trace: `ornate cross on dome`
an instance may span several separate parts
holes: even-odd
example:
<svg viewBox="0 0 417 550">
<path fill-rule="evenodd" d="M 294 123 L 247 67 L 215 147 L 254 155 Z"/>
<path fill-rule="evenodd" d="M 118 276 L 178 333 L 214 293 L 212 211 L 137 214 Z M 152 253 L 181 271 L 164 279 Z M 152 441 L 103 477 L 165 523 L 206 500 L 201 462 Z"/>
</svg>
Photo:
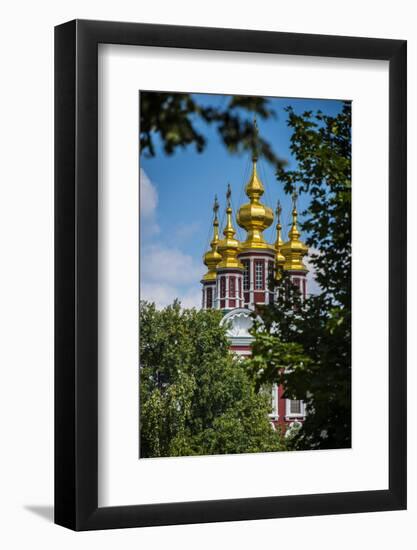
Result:
<svg viewBox="0 0 417 550">
<path fill-rule="evenodd" d="M 277 223 L 280 223 L 280 219 L 282 211 L 282 207 L 280 201 L 278 200 L 276 209 Z"/>
<path fill-rule="evenodd" d="M 295 187 L 294 190 L 292 194 L 293 209 L 296 209 L 296 204 L 298 196 L 298 193 Z"/>
<path fill-rule="evenodd" d="M 227 191 L 226 195 L 227 203 L 227 208 L 230 208 L 231 204 L 231 193 L 232 195 L 230 183 L 228 183 Z"/>
<path fill-rule="evenodd" d="M 256 138 L 258 138 L 259 132 L 257 121 L 256 114 L 254 116 L 254 126 Z"/>
<path fill-rule="evenodd" d="M 254 135 L 255 133 L 254 139 L 253 158 L 253 162 L 256 162 L 258 159 L 258 152 L 259 134 L 259 130 L 257 122 L 256 113 L 254 116 L 254 123 L 253 121 L 254 127 Z"/>
<path fill-rule="evenodd" d="M 219 205 L 217 197 L 217 195 L 215 195 L 215 197 L 213 207 L 213 211 L 215 215 L 215 218 L 217 218 L 217 214 L 219 209 Z"/>
</svg>

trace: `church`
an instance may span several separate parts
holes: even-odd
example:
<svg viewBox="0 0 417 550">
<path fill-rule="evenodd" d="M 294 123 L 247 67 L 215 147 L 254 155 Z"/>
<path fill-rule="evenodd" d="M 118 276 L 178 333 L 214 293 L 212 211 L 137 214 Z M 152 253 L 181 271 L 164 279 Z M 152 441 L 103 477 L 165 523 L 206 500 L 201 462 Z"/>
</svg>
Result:
<svg viewBox="0 0 417 550">
<path fill-rule="evenodd" d="M 271 304 L 276 298 L 276 285 L 284 271 L 288 273 L 293 284 L 297 286 L 303 298 L 307 296 L 307 276 L 308 270 L 302 260 L 308 252 L 308 247 L 301 241 L 297 223 L 297 196 L 295 192 L 292 197 L 292 221 L 287 241 L 282 241 L 281 208 L 279 201 L 275 212 L 276 238 L 274 243 L 267 243 L 262 233 L 274 223 L 274 211 L 261 201 L 265 190 L 257 170 L 257 155 L 252 157 L 252 173 L 244 189 L 249 201 L 238 208 L 235 220 L 231 205 L 231 190 L 229 184 L 226 196 L 226 219 L 222 239 L 219 235 L 218 202 L 216 197 L 213 206 L 213 234 L 209 249 L 202 257 L 207 270 L 201 281 L 202 285 L 202 309 L 218 309 L 224 313 L 221 324 L 226 326 L 231 351 L 241 356 L 251 355 L 251 343 L 253 338 L 249 331 L 253 322 L 253 313 L 257 306 Z M 286 430 L 303 422 L 305 418 L 305 408 L 302 400 L 288 399 L 283 397 L 283 387 L 276 385 L 272 389 L 272 403 L 270 417 L 271 422 L 276 429 Z M 236 240 L 235 222 L 246 231 L 246 238 L 242 241 Z"/>
</svg>

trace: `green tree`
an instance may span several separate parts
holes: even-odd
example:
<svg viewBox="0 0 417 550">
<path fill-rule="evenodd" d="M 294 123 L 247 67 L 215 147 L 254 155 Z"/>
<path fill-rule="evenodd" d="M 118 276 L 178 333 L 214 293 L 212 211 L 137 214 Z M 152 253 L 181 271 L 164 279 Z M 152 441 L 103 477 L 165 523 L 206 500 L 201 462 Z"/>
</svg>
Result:
<svg viewBox="0 0 417 550">
<path fill-rule="evenodd" d="M 261 154 L 272 164 L 277 167 L 283 166 L 285 162 L 274 151 L 268 142 L 257 135 L 253 122 L 253 114 L 265 119 L 276 117 L 275 111 L 270 107 L 268 98 L 247 96 L 224 96 L 224 102 L 215 106 L 202 105 L 198 100 L 199 94 L 177 93 L 142 92 L 140 98 L 140 142 L 141 154 L 152 158 L 156 155 L 155 136 L 158 136 L 165 154 L 172 155 L 177 149 L 193 145 L 199 153 L 206 148 L 207 139 L 203 134 L 202 128 L 206 125 L 214 126 L 218 131 L 221 141 L 230 153 L 238 153 L 244 151 L 256 151 Z"/>
<path fill-rule="evenodd" d="M 230 353 L 224 327 L 219 326 L 221 313 L 217 311 L 198 311 L 194 309 L 182 309 L 178 301 L 162 310 L 157 310 L 154 304 L 142 302 L 140 306 L 140 437 L 141 457 L 149 457 L 261 452 L 285 450 L 285 446 L 281 435 L 272 428 L 268 418 L 270 398 L 257 391 L 242 361 Z"/>
<path fill-rule="evenodd" d="M 309 112 L 298 115 L 288 107 L 288 124 L 292 129 L 291 150 L 298 163 L 295 170 L 279 169 L 276 176 L 289 194 L 296 187 L 303 193 L 309 193 L 311 201 L 303 216 L 301 228 L 307 236 L 306 242 L 314 252 L 311 260 L 322 293 L 302 301 L 298 290 L 290 284 L 287 275 L 280 281 L 278 303 L 260 311 L 264 324 L 256 324 L 254 331 L 255 339 L 252 358 L 247 365 L 258 386 L 274 381 L 284 384 L 286 398 L 305 399 L 308 415 L 303 427 L 291 440 L 295 448 L 302 449 L 350 447 L 351 441 L 351 135 L 351 103 L 345 103 L 342 112 L 335 116 Z"/>
</svg>

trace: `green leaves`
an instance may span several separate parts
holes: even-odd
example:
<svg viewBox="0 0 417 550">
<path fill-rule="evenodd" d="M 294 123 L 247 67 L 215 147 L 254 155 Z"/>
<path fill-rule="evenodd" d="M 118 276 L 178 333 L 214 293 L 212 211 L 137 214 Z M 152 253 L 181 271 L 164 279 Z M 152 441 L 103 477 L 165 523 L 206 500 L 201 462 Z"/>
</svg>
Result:
<svg viewBox="0 0 417 550">
<path fill-rule="evenodd" d="M 264 323 L 263 329 L 255 328 L 253 354 L 246 367 L 258 386 L 275 382 L 284 384 L 286 398 L 304 399 L 308 415 L 303 427 L 292 435 L 290 444 L 299 449 L 349 448 L 351 441 L 351 135 L 351 120 L 350 103 L 346 103 L 341 113 L 335 117 L 309 112 L 298 115 L 288 107 L 288 125 L 292 128 L 291 149 L 298 163 L 297 170 L 287 170 L 280 166 L 277 171 L 277 179 L 284 184 L 285 191 L 290 194 L 295 184 L 303 192 L 309 193 L 311 200 L 308 209 L 304 212 L 301 227 L 308 245 L 319 251 L 312 255 L 311 262 L 314 266 L 317 280 L 322 290 L 320 295 L 301 300 L 298 290 L 293 288 L 285 276 L 280 283 L 278 302 L 274 305 L 259 311 Z"/>
<path fill-rule="evenodd" d="M 290 171 L 282 167 L 277 169 L 277 179 L 284 184 L 285 190 L 290 194 L 294 185 L 298 185 L 301 193 L 309 193 L 311 200 L 308 209 L 302 213 L 304 220 L 300 227 L 307 235 L 307 245 L 321 251 L 321 255 L 312 260 L 317 272 L 317 281 L 325 292 L 341 305 L 350 309 L 351 251 L 351 110 L 350 103 L 346 102 L 342 111 L 338 116 L 332 117 L 318 113 L 307 112 L 300 116 L 295 114 L 291 108 L 287 109 L 289 115 L 288 124 L 293 130 L 291 141 L 291 149 L 297 160 L 298 169 Z"/>
<path fill-rule="evenodd" d="M 285 165 L 285 161 L 278 156 L 267 141 L 256 135 L 253 123 L 253 114 L 265 119 L 276 117 L 275 112 L 270 108 L 268 99 L 260 97 L 242 96 L 223 96 L 227 101 L 220 107 L 216 106 L 203 106 L 198 103 L 198 94 L 163 93 L 153 92 L 142 92 L 140 98 L 140 142 L 141 154 L 153 158 L 156 154 L 154 141 L 155 135 L 159 135 L 165 155 L 173 155 L 177 149 L 194 146 L 197 152 L 202 152 L 206 146 L 206 139 L 200 129 L 204 125 L 215 126 L 224 145 L 230 153 L 238 153 L 246 151 L 253 153 L 257 150 L 267 161 L 277 167 Z"/>
<path fill-rule="evenodd" d="M 268 420 L 270 401 L 256 391 L 255 385 L 248 373 L 243 362 L 229 352 L 225 329 L 219 326 L 222 313 L 212 310 L 207 311 L 183 310 L 178 302 L 160 311 L 152 304 L 142 302 L 140 308 L 140 457 L 173 456 L 275 451 L 286 449 L 282 437 L 273 430 Z"/>
</svg>

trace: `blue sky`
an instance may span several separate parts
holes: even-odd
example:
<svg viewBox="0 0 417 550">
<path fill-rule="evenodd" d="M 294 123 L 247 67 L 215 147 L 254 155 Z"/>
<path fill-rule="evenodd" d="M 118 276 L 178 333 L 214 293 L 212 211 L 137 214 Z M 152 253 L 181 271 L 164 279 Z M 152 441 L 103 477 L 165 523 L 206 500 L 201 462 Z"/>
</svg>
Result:
<svg viewBox="0 0 417 550">
<path fill-rule="evenodd" d="M 222 144 L 215 128 L 200 122 L 197 129 L 206 136 L 207 144 L 203 153 L 197 153 L 193 145 L 177 151 L 171 156 L 164 155 L 157 136 L 155 136 L 156 156 L 152 158 L 140 157 L 141 215 L 140 253 L 141 269 L 141 299 L 153 301 L 160 307 L 170 304 L 177 296 L 185 307 L 201 307 L 201 277 L 206 270 L 201 257 L 208 248 L 211 237 L 212 207 L 214 195 L 217 194 L 220 204 L 220 221 L 224 214 L 226 186 L 231 183 L 233 214 L 247 200 L 244 189 L 250 174 L 251 164 L 250 154 L 231 155 Z M 270 98 L 270 107 L 278 114 L 275 119 L 262 120 L 258 117 L 259 134 L 271 144 L 277 154 L 288 161 L 290 169 L 297 166 L 289 148 L 291 132 L 286 123 L 287 119 L 286 106 L 291 105 L 297 113 L 320 109 L 324 114 L 334 115 L 341 111 L 343 103 L 337 100 Z M 258 170 L 265 187 L 263 202 L 274 209 L 279 197 L 283 207 L 283 238 L 286 239 L 290 218 L 291 198 L 283 192 L 281 184 L 276 181 L 273 168 L 264 160 L 258 161 Z M 227 100 L 227 96 L 197 94 L 195 99 L 206 105 L 220 105 Z M 269 243 L 275 240 L 275 223 L 264 234 Z M 299 211 L 308 206 L 309 197 L 304 195 L 299 200 Z M 245 232 L 235 224 L 238 238 L 243 238 Z M 315 284 L 310 281 L 310 291 Z"/>
</svg>

